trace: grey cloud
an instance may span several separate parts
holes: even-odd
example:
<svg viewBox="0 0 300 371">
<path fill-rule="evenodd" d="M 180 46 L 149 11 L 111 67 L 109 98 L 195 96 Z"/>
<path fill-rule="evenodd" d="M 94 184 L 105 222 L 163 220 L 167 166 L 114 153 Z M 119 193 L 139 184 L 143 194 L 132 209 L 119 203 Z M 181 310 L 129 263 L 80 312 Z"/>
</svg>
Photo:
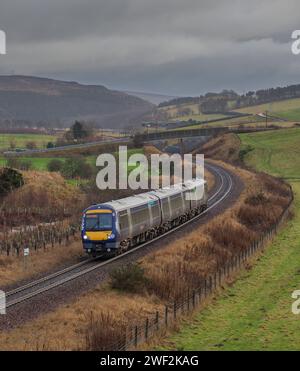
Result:
<svg viewBox="0 0 300 371">
<path fill-rule="evenodd" d="M 297 60 L 290 52 L 290 35 L 293 30 L 300 28 L 299 16 L 300 4 L 298 0 L 221 0 L 42 0 L 1 0 L 0 9 L 0 29 L 7 31 L 8 55 L 4 57 L 0 56 L 0 73 L 35 74 L 92 83 L 103 83 L 111 87 L 118 88 L 163 92 L 169 94 L 198 94 L 210 90 L 229 88 L 244 90 L 296 82 L 300 71 L 300 56 Z"/>
</svg>

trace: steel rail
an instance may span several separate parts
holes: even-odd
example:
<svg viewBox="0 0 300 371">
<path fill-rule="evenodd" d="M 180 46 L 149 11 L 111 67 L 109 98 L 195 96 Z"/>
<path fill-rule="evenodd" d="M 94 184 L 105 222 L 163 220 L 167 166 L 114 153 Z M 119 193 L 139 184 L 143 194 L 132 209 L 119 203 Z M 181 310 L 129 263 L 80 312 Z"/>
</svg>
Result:
<svg viewBox="0 0 300 371">
<path fill-rule="evenodd" d="M 233 186 L 233 183 L 231 175 L 223 169 L 214 167 L 213 165 L 205 165 L 216 173 L 217 173 L 221 180 L 221 184 L 217 191 L 209 198 L 208 202 L 210 202 L 218 196 L 222 191 L 226 178 L 228 181 L 228 185 L 222 197 L 213 202 L 207 209 L 200 214 L 180 225 L 153 239 L 135 247 L 122 254 L 90 267 L 47 285 L 13 300 L 8 300 L 6 306 L 8 308 L 20 303 L 33 297 L 57 287 L 102 267 L 110 264 L 115 261 L 119 260 L 130 254 L 151 244 L 165 237 L 197 220 L 214 208 L 224 200 L 231 191 Z M 8 292 L 6 296 L 9 297 L 16 294 L 53 279 L 87 264 L 88 262 L 96 260 L 94 259 L 89 259 L 89 260 L 79 263 L 40 279 L 32 282 Z"/>
</svg>

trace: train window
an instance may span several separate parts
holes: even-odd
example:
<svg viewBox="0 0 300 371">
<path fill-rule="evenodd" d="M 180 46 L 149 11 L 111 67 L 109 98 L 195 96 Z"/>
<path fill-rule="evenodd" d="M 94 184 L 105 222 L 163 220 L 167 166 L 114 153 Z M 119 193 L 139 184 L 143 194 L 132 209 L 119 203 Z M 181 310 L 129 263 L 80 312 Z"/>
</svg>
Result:
<svg viewBox="0 0 300 371">
<path fill-rule="evenodd" d="M 152 217 L 154 218 L 158 218 L 160 215 L 159 205 L 157 201 L 156 201 L 152 203 L 151 204 Z"/>
<path fill-rule="evenodd" d="M 149 212 L 148 205 L 142 205 L 131 210 L 131 215 L 133 224 L 139 224 L 149 220 Z"/>
<path fill-rule="evenodd" d="M 182 199 L 181 194 L 179 196 L 177 195 L 171 198 L 171 203 L 173 210 L 177 209 L 181 209 L 183 205 L 182 203 Z"/>
<path fill-rule="evenodd" d="M 129 228 L 128 217 L 127 211 L 126 211 L 122 213 L 120 213 L 119 217 L 119 221 L 120 229 L 125 230 L 123 229 L 127 229 Z"/>
<path fill-rule="evenodd" d="M 165 218 L 168 218 L 170 215 L 169 200 L 168 198 L 164 198 L 163 200 L 162 198 L 162 210 Z"/>
</svg>

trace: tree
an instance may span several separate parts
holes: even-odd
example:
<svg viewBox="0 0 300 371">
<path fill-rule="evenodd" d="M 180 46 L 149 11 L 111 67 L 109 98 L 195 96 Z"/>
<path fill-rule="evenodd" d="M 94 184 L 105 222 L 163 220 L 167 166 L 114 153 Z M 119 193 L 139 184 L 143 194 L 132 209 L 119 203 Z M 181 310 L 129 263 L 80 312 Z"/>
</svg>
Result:
<svg viewBox="0 0 300 371">
<path fill-rule="evenodd" d="M 133 144 L 135 148 L 139 148 L 143 147 L 144 143 L 143 142 L 143 135 L 140 133 L 136 133 L 133 138 Z"/>
<path fill-rule="evenodd" d="M 48 142 L 46 147 L 48 148 L 46 149 L 54 148 L 55 146 L 53 142 Z"/>
<path fill-rule="evenodd" d="M 11 191 L 24 185 L 24 182 L 22 174 L 15 170 L 11 168 L 6 167 L 0 170 L 0 195 L 3 196 L 7 194 Z"/>
<path fill-rule="evenodd" d="M 93 131 L 92 127 L 87 125 L 87 124 L 79 122 L 80 121 L 75 121 L 75 122 L 71 128 L 70 130 L 71 132 L 72 138 L 76 140 L 81 140 L 91 136 L 93 132 Z"/>
<path fill-rule="evenodd" d="M 15 139 L 12 138 L 10 141 L 10 149 L 13 150 L 16 148 L 16 143 Z"/>
</svg>

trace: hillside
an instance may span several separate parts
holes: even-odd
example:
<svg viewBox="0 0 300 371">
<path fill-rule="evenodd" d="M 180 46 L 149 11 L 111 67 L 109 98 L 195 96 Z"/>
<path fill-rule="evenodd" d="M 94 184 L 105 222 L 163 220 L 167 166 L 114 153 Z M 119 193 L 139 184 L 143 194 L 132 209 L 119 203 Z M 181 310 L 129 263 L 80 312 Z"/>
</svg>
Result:
<svg viewBox="0 0 300 371">
<path fill-rule="evenodd" d="M 296 350 L 299 346 L 299 316 L 292 313 L 291 307 L 295 300 L 291 296 L 294 291 L 299 289 L 300 233 L 300 166 L 297 155 L 299 151 L 300 128 L 259 133 L 243 134 L 239 135 L 244 153 L 244 162 L 260 171 L 264 171 L 276 176 L 280 176 L 290 181 L 295 195 L 294 216 L 278 234 L 255 263 L 251 270 L 249 265 L 242 273 L 237 282 L 229 287 L 204 310 L 195 314 L 194 318 L 186 322 L 178 333 L 173 333 L 161 347 L 170 350 L 248 350 Z"/>
<path fill-rule="evenodd" d="M 288 180 L 295 180 L 300 178 L 300 162 L 298 154 L 300 154 L 299 141 L 300 143 L 300 128 L 291 128 L 293 129 L 278 130 L 267 132 L 244 134 L 240 135 L 243 145 L 244 159 L 247 163 L 249 165 L 257 169 Z"/>
<path fill-rule="evenodd" d="M 289 99 L 278 101 L 262 104 L 238 109 L 235 111 L 242 113 L 259 114 L 268 111 L 268 114 L 272 116 L 273 115 L 279 118 L 290 121 L 300 121 L 300 98 L 296 98 L 292 99 Z"/>
<path fill-rule="evenodd" d="M 76 119 L 87 120 L 92 120 L 99 126 L 113 128 L 122 127 L 137 123 L 142 115 L 148 112 L 153 108 L 152 104 L 137 97 L 134 97 L 122 92 L 110 90 L 103 86 L 89 85 L 84 85 L 74 82 L 67 82 L 43 78 L 24 76 L 0 76 L 0 120 L 3 126 L 8 126 L 5 120 L 9 120 L 9 124 L 13 126 L 21 125 L 40 125 L 47 124 L 47 126 L 67 126 Z"/>
<path fill-rule="evenodd" d="M 199 121 L 214 120 L 219 118 L 223 115 L 230 114 L 234 112 L 241 114 L 250 114 L 255 115 L 260 114 L 266 111 L 272 116 L 271 119 L 277 119 L 280 121 L 300 121 L 300 84 L 283 87 L 272 88 L 255 91 L 249 91 L 245 94 L 241 95 L 231 90 L 224 90 L 219 93 L 209 93 L 196 97 L 181 97 L 165 102 L 160 103 L 157 111 L 167 119 L 172 120 L 194 120 Z"/>
<path fill-rule="evenodd" d="M 127 94 L 138 97 L 142 99 L 157 105 L 165 101 L 168 101 L 175 98 L 175 97 L 162 94 L 152 93 L 145 92 L 129 91 L 123 91 Z"/>
</svg>

